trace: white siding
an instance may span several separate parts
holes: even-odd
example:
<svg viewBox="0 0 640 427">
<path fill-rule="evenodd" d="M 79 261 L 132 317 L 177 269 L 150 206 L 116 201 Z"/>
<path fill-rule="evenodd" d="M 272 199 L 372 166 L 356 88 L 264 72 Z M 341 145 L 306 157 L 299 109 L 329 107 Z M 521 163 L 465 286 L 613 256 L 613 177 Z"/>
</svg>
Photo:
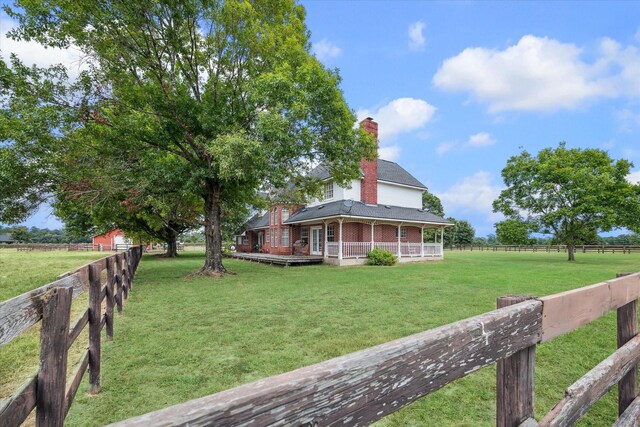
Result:
<svg viewBox="0 0 640 427">
<path fill-rule="evenodd" d="M 383 205 L 388 205 L 421 209 L 422 207 L 422 190 L 400 186 L 382 182 L 378 182 L 377 188 L 378 194 L 378 204 Z"/>
<path fill-rule="evenodd" d="M 309 204 L 308 202 L 307 206 L 314 206 L 339 200 L 347 200 L 351 199 L 355 201 L 360 201 L 360 180 L 353 180 L 351 184 L 351 188 L 344 188 L 339 186 L 334 183 L 333 186 L 333 198 L 326 200 L 319 200 L 315 197 Z"/>
</svg>

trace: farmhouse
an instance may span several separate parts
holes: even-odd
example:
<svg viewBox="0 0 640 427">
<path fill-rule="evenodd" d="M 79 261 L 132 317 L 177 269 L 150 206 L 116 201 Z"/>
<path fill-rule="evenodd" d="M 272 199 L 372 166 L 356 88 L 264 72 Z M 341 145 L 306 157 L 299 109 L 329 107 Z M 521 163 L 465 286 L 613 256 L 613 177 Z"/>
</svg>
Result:
<svg viewBox="0 0 640 427">
<path fill-rule="evenodd" d="M 352 181 L 348 187 L 341 187 L 334 183 L 328 169 L 323 165 L 318 166 L 310 173 L 324 181 L 324 196 L 305 205 L 281 204 L 272 205 L 268 211 L 254 216 L 245 226 L 245 231 L 238 237 L 236 250 L 242 252 L 259 252 L 277 255 L 299 255 L 322 256 L 325 262 L 340 265 L 364 264 L 367 253 L 374 248 L 381 248 L 393 252 L 401 262 L 410 261 L 443 259 L 442 238 L 444 228 L 453 224 L 446 220 L 422 209 L 422 195 L 428 188 L 395 162 L 378 159 L 370 160 L 362 159 L 360 163 L 361 169 L 361 178 Z M 362 127 L 378 140 L 378 124 L 370 117 L 361 122 Z M 433 242 L 423 243 L 423 233 L 425 229 L 435 229 Z"/>
<path fill-rule="evenodd" d="M 93 236 L 93 245 L 95 250 L 104 250 L 106 251 L 122 249 L 127 249 L 131 247 L 133 243 L 131 239 L 125 238 L 124 233 L 119 229 L 115 229 L 100 235 Z"/>
</svg>

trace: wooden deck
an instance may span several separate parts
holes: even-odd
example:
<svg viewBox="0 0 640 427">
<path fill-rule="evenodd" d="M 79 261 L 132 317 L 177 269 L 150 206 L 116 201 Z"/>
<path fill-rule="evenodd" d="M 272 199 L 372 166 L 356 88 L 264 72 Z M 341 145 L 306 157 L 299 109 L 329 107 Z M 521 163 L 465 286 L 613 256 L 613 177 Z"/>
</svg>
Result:
<svg viewBox="0 0 640 427">
<path fill-rule="evenodd" d="M 323 262 L 323 256 L 305 256 L 283 255 L 277 255 L 258 253 L 251 253 L 235 252 L 231 254 L 231 258 L 242 259 L 262 263 L 280 265 L 288 267 L 289 266 L 319 264 Z"/>
</svg>

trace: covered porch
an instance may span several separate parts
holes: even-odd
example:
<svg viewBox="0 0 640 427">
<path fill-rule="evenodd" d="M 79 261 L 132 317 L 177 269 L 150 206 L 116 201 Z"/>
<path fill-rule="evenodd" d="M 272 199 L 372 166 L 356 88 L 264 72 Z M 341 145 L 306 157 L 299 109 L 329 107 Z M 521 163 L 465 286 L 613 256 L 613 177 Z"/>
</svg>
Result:
<svg viewBox="0 0 640 427">
<path fill-rule="evenodd" d="M 338 265 L 353 265 L 366 263 L 367 254 L 372 250 L 378 248 L 389 251 L 398 257 L 398 262 L 427 261 L 444 259 L 443 242 L 444 226 L 433 224 L 422 224 L 411 222 L 403 222 L 341 218 L 324 220 L 322 224 L 324 239 L 324 247 L 321 251 L 326 263 Z M 428 242 L 424 241 L 425 230 L 433 230 L 433 240 Z"/>
</svg>

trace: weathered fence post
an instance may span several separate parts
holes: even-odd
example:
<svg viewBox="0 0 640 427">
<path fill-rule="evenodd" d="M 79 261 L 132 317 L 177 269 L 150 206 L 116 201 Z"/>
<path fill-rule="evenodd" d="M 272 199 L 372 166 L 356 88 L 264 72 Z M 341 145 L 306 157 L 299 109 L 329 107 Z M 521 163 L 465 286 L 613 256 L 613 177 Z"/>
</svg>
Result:
<svg viewBox="0 0 640 427">
<path fill-rule="evenodd" d="M 497 361 L 496 427 L 515 427 L 529 418 L 534 418 L 534 387 L 535 357 L 536 345 L 521 350 L 506 358 Z M 528 300 L 533 298 L 528 296 L 507 296 L 497 298 L 497 308 L 502 308 Z"/>
<path fill-rule="evenodd" d="M 632 338 L 638 335 L 638 314 L 637 299 L 617 309 L 617 344 L 619 349 Z M 618 382 L 618 413 L 620 416 L 637 396 L 638 392 L 637 381 L 638 375 L 636 365 Z M 618 278 L 629 274 L 617 274 Z"/>
<path fill-rule="evenodd" d="M 114 320 L 113 318 L 115 297 L 114 294 L 114 256 L 106 258 L 106 263 L 107 276 L 106 287 L 106 309 L 105 316 L 106 336 L 108 340 L 113 340 L 113 326 Z"/>
<path fill-rule="evenodd" d="M 101 346 L 101 339 L 100 335 L 101 329 L 101 272 L 102 268 L 100 263 L 95 263 L 90 265 L 89 276 L 90 283 L 89 292 L 89 388 L 89 394 L 96 394 L 100 392 L 100 368 Z"/>
<path fill-rule="evenodd" d="M 130 258 L 129 253 L 126 251 L 122 253 L 123 257 L 122 259 L 123 263 L 122 268 L 122 272 L 123 279 L 122 284 L 123 290 L 124 300 L 128 299 L 128 294 L 130 278 L 129 273 L 128 267 L 129 259 Z"/>
<path fill-rule="evenodd" d="M 44 303 L 40 343 L 40 369 L 37 376 L 36 399 L 36 426 L 63 426 L 65 414 L 66 379 L 67 365 L 67 343 L 70 319 L 70 312 L 73 290 L 68 288 L 54 288 L 44 296 Z"/>
<path fill-rule="evenodd" d="M 116 282 L 116 289 L 117 287 L 116 295 L 116 299 L 117 309 L 118 313 L 122 313 L 123 284 L 122 265 L 122 254 L 118 253 L 115 257 Z"/>
</svg>

